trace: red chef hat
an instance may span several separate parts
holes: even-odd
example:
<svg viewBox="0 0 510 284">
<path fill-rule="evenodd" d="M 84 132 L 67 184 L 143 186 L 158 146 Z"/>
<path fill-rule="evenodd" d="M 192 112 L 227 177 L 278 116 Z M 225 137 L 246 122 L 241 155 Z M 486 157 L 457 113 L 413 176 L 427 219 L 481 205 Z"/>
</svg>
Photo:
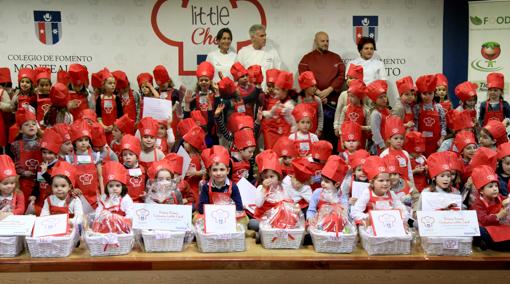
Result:
<svg viewBox="0 0 510 284">
<path fill-rule="evenodd" d="M 507 142 L 508 142 L 508 139 L 505 126 L 504 125 L 501 121 L 495 120 L 489 120 L 488 123 L 482 128 L 486 129 L 495 140 L 497 145 Z"/>
<path fill-rule="evenodd" d="M 230 131 L 234 133 L 244 128 L 247 128 L 254 129 L 254 125 L 253 118 L 250 116 L 243 113 L 235 113 L 231 115 L 230 116 L 228 120 L 228 127 Z"/>
<path fill-rule="evenodd" d="M 354 170 L 356 168 L 363 165 L 368 157 L 370 157 L 370 155 L 366 150 L 362 149 L 355 151 L 354 153 L 349 156 L 349 164 L 350 168 Z"/>
<path fill-rule="evenodd" d="M 383 159 L 377 156 L 371 156 L 365 159 L 365 163 L 362 165 L 362 169 L 366 174 L 369 180 L 372 180 L 382 173 L 389 173 L 385 163 L 384 163 Z"/>
<path fill-rule="evenodd" d="M 485 185 L 486 185 L 493 182 L 499 182 L 499 179 L 497 175 L 494 171 L 493 169 L 488 166 L 484 165 L 478 167 L 473 169 L 471 176 L 473 184 L 477 190 L 481 191 Z"/>
<path fill-rule="evenodd" d="M 436 87 L 439 86 L 446 86 L 444 87 L 448 88 L 448 81 L 445 75 L 441 73 L 439 73 L 435 75 L 436 77 Z"/>
<path fill-rule="evenodd" d="M 498 153 L 495 151 L 491 149 L 485 147 L 481 147 L 479 148 L 478 148 L 474 155 L 469 164 L 470 169 L 473 169 L 482 165 L 486 165 L 490 167 L 494 170 L 496 170 L 497 166 L 497 161 Z"/>
<path fill-rule="evenodd" d="M 169 160 L 165 159 L 161 159 L 163 160 L 155 161 L 153 162 L 147 171 L 147 174 L 150 179 L 154 180 L 156 177 L 158 172 L 163 169 L 168 171 L 172 173 L 171 167 Z"/>
<path fill-rule="evenodd" d="M 170 81 L 171 81 L 171 79 L 167 70 L 163 65 L 158 65 L 154 68 L 153 72 L 154 78 L 156 82 L 157 85 L 162 85 Z"/>
<path fill-rule="evenodd" d="M 205 167 L 208 169 L 216 163 L 221 163 L 229 167 L 230 161 L 230 156 L 228 151 L 225 147 L 217 145 L 214 145 L 210 148 L 206 149 L 202 151 L 201 157 L 204 162 Z"/>
<path fill-rule="evenodd" d="M 111 78 L 115 78 L 111 72 L 110 72 L 108 68 L 104 67 L 106 68 L 104 68 L 98 72 L 101 80 L 101 87 L 107 79 L 113 77 Z"/>
<path fill-rule="evenodd" d="M 382 95 L 387 93 L 388 87 L 387 82 L 384 80 L 377 80 L 370 83 L 367 87 L 367 96 L 374 102 Z"/>
<path fill-rule="evenodd" d="M 202 112 L 203 111 L 198 110 L 194 110 L 190 112 L 190 117 L 195 121 L 196 125 L 201 126 L 206 126 L 207 124 L 206 118 L 204 116 Z"/>
<path fill-rule="evenodd" d="M 308 182 L 313 174 L 312 166 L 310 162 L 305 158 L 297 158 L 292 161 L 292 165 L 294 172 L 294 176 L 299 182 L 304 183 Z"/>
<path fill-rule="evenodd" d="M 425 148 L 426 144 L 425 143 L 425 139 L 420 132 L 415 131 L 411 131 L 406 134 L 404 145 L 404 149 L 410 153 L 421 153 L 425 152 Z"/>
<path fill-rule="evenodd" d="M 199 127 L 197 126 L 193 128 L 183 136 L 183 140 L 185 141 L 195 148 L 199 151 L 203 151 L 206 147 L 205 142 L 205 132 Z"/>
<path fill-rule="evenodd" d="M 350 65 L 346 76 L 349 77 L 359 80 L 363 80 L 364 75 L 363 72 L 363 68 L 361 65 L 351 64 Z"/>
<path fill-rule="evenodd" d="M 211 80 L 212 80 L 215 72 L 214 66 L 210 63 L 206 61 L 203 61 L 197 68 L 196 73 L 196 77 L 198 78 L 203 76 L 207 77 Z"/>
<path fill-rule="evenodd" d="M 384 137 L 387 141 L 389 139 L 393 136 L 399 134 L 403 136 L 405 136 L 406 131 L 401 118 L 397 116 L 393 115 L 391 115 L 386 118 L 385 122 Z"/>
<path fill-rule="evenodd" d="M 264 79 L 263 77 L 261 65 L 252 65 L 247 69 L 250 82 L 251 82 L 256 85 L 258 85 L 262 83 Z"/>
<path fill-rule="evenodd" d="M 130 134 L 124 134 L 120 141 L 120 148 L 121 152 L 125 150 L 128 150 L 132 152 L 138 157 L 140 156 L 141 152 L 141 143 L 139 139 L 134 136 Z"/>
<path fill-rule="evenodd" d="M 273 147 L 272 150 L 280 157 L 289 157 L 294 158 L 298 156 L 299 156 L 299 154 L 294 142 L 287 137 L 285 136 L 281 136 L 276 142 Z"/>
<path fill-rule="evenodd" d="M 292 89 L 293 85 L 293 74 L 289 72 L 284 71 L 280 71 L 277 78 L 275 82 L 275 86 L 281 89 L 289 90 Z"/>
<path fill-rule="evenodd" d="M 178 132 L 180 136 L 184 136 L 187 133 L 193 128 L 198 125 L 194 119 L 192 118 L 187 118 L 180 121 L 177 126 L 177 132 Z"/>
<path fill-rule="evenodd" d="M 497 150 L 498 156 L 498 160 L 500 160 L 507 156 L 510 156 L 510 142 L 505 142 L 507 143 L 503 143 L 498 146 L 498 152 Z"/>
<path fill-rule="evenodd" d="M 71 139 L 69 125 L 68 125 L 64 123 L 56 123 L 52 128 L 57 131 L 57 132 L 60 136 L 62 138 L 63 142 L 70 141 Z"/>
<path fill-rule="evenodd" d="M 435 92 L 437 79 L 435 75 L 432 75 L 428 74 L 430 75 L 425 75 L 418 77 L 416 81 L 416 85 L 418 92 L 423 93 L 428 93 Z"/>
<path fill-rule="evenodd" d="M 7 178 L 11 177 L 15 177 L 17 175 L 16 172 L 15 166 L 10 156 L 6 155 L 0 155 L 0 182 Z"/>
<path fill-rule="evenodd" d="M 35 73 L 33 69 L 29 68 L 20 68 L 18 72 L 18 85 L 23 78 L 27 78 L 28 79 L 34 84 L 35 84 Z"/>
<path fill-rule="evenodd" d="M 59 107 L 66 107 L 69 100 L 69 91 L 67 86 L 61 83 L 57 83 L 51 87 L 50 94 L 51 103 L 56 106 Z"/>
<path fill-rule="evenodd" d="M 68 72 L 70 80 L 70 81 L 73 85 L 78 86 L 82 85 L 84 86 L 88 86 L 88 71 L 86 67 L 80 64 L 71 64 L 69 67 Z"/>
<path fill-rule="evenodd" d="M 401 174 L 399 170 L 400 166 L 399 167 L 399 162 L 396 156 L 389 154 L 381 158 L 384 162 L 388 171 L 388 173 L 392 174 L 393 173 Z"/>
<path fill-rule="evenodd" d="M 0 68 L 0 84 L 8 83 L 12 83 L 11 75 L 10 73 L 10 69 L 5 67 L 1 67 L 3 68 Z"/>
<path fill-rule="evenodd" d="M 57 82 L 61 83 L 67 86 L 68 86 L 70 81 L 70 77 L 69 73 L 63 70 L 57 72 Z"/>
<path fill-rule="evenodd" d="M 334 155 L 329 157 L 326 163 L 322 169 L 321 174 L 327 178 L 337 183 L 341 183 L 343 180 L 349 168 L 345 161 L 338 156 Z"/>
<path fill-rule="evenodd" d="M 158 121 L 154 119 L 151 117 L 145 117 L 140 120 L 138 127 L 141 137 L 146 136 L 151 136 L 156 137 L 159 129 Z"/>
<path fill-rule="evenodd" d="M 128 114 L 125 114 L 119 118 L 115 120 L 114 125 L 124 134 L 133 134 L 134 132 L 134 121 L 130 118 L 129 118 Z"/>
<path fill-rule="evenodd" d="M 153 76 L 149 73 L 140 73 L 137 77 L 137 81 L 140 89 L 141 87 L 144 83 L 148 83 L 153 84 Z"/>
<path fill-rule="evenodd" d="M 400 95 L 401 96 L 405 93 L 412 91 L 416 91 L 416 88 L 414 84 L 413 80 L 411 76 L 406 76 L 396 81 L 397 88 Z"/>
<path fill-rule="evenodd" d="M 72 186 L 75 187 L 76 185 L 76 179 L 77 171 L 75 166 L 65 161 L 58 161 L 52 168 L 50 172 L 51 172 L 51 176 L 52 178 L 56 176 L 64 176 L 68 178 L 71 182 Z"/>
<path fill-rule="evenodd" d="M 234 81 L 228 77 L 223 77 L 218 83 L 218 88 L 220 93 L 224 95 L 229 96 L 233 94 L 236 91 L 237 87 Z"/>
<path fill-rule="evenodd" d="M 323 140 L 320 140 L 312 144 L 311 148 L 311 152 L 312 158 L 318 160 L 323 161 L 327 161 L 327 160 L 332 153 L 333 147 L 331 143 L 327 141 Z"/>
<path fill-rule="evenodd" d="M 53 128 L 49 128 L 44 131 L 44 132 L 41 139 L 41 148 L 47 149 L 48 150 L 56 154 L 60 153 L 60 148 L 64 141 L 57 131 Z"/>
<path fill-rule="evenodd" d="M 487 88 L 495 88 L 503 90 L 504 88 L 504 74 L 495 72 L 494 72 L 487 74 Z"/>
<path fill-rule="evenodd" d="M 238 62 L 235 62 L 231 67 L 230 72 L 232 75 L 235 81 L 236 81 L 240 80 L 238 79 L 246 75 L 248 75 L 248 72 L 242 64 Z"/>
<path fill-rule="evenodd" d="M 363 81 L 356 79 L 352 81 L 349 84 L 348 92 L 353 95 L 359 98 L 359 99 L 363 99 L 367 93 L 367 89 L 365 84 Z"/>
<path fill-rule="evenodd" d="M 80 112 L 81 116 L 81 119 L 84 119 L 89 120 L 93 122 L 97 122 L 97 115 L 95 111 L 91 109 L 87 108 L 88 109 L 84 109 Z"/>
<path fill-rule="evenodd" d="M 361 142 L 362 130 L 361 126 L 357 123 L 353 121 L 349 121 L 345 120 L 341 126 L 341 131 L 342 135 L 341 139 L 345 142 L 348 141 L 356 141 Z"/>
<path fill-rule="evenodd" d="M 121 163 L 114 161 L 106 161 L 103 165 L 103 176 L 105 188 L 109 182 L 113 181 L 117 181 L 125 185 L 127 184 L 127 180 L 128 172 L 126 168 Z"/>
<path fill-rule="evenodd" d="M 104 129 L 102 125 L 98 123 L 93 123 L 90 127 L 93 134 L 91 139 L 91 143 L 93 147 L 100 148 L 104 147 L 107 143 L 106 135 Z"/>
<path fill-rule="evenodd" d="M 459 172 L 462 176 L 464 173 L 464 162 L 460 156 L 456 153 L 451 151 L 447 151 L 444 153 L 447 153 L 449 157 L 449 161 L 451 170 Z"/>
<path fill-rule="evenodd" d="M 112 74 L 115 79 L 116 83 L 116 89 L 117 91 L 126 89 L 128 87 L 129 83 L 126 73 L 120 70 L 115 70 L 117 71 L 113 71 Z"/>
<path fill-rule="evenodd" d="M 15 116 L 16 123 L 19 128 L 20 129 L 25 122 L 33 120 L 33 121 L 37 121 L 36 117 L 34 113 L 30 111 L 25 109 L 26 108 L 21 108 L 16 111 Z"/>
<path fill-rule="evenodd" d="M 94 73 L 91 74 L 91 85 L 94 89 L 98 89 L 102 87 L 103 84 L 101 71 Z"/>
<path fill-rule="evenodd" d="M 170 153 L 163 159 L 167 160 L 170 166 L 170 172 L 178 175 L 182 175 L 183 171 L 183 165 L 184 161 L 183 157 L 175 153 Z"/>
<path fill-rule="evenodd" d="M 51 71 L 49 68 L 45 67 L 38 67 L 34 70 L 35 74 L 35 82 L 37 83 L 42 79 L 46 79 L 50 81 L 51 81 Z"/>
<path fill-rule="evenodd" d="M 256 142 L 253 130 L 249 129 L 243 129 L 234 133 L 234 144 L 237 150 L 242 150 L 249 147 L 254 147 L 256 146 Z"/>
<path fill-rule="evenodd" d="M 458 110 L 452 110 L 447 113 L 447 121 L 449 125 L 449 126 L 452 130 L 457 131 L 468 128 L 473 128 L 474 126 L 473 120 L 470 115 L 469 111 L 465 110 L 460 111 Z"/>
<path fill-rule="evenodd" d="M 457 149 L 459 153 L 462 153 L 463 149 L 467 146 L 471 144 L 475 144 L 476 146 L 476 139 L 474 135 L 471 131 L 462 130 L 456 134 L 454 140 L 454 144 Z"/>
<path fill-rule="evenodd" d="M 430 155 L 427 159 L 427 163 L 430 177 L 433 178 L 445 171 L 451 171 L 450 157 L 448 153 L 444 152 L 435 152 Z"/>
<path fill-rule="evenodd" d="M 280 70 L 276 69 L 270 69 L 266 71 L 266 83 L 275 83 L 277 79 L 280 72 Z"/>
<path fill-rule="evenodd" d="M 304 71 L 306 72 L 301 73 L 298 78 L 298 82 L 301 89 L 304 90 L 308 88 L 316 85 L 317 83 L 314 75 L 313 72 L 309 71 Z"/>
<path fill-rule="evenodd" d="M 315 113 L 316 111 L 310 104 L 300 103 L 295 106 L 292 112 L 292 114 L 297 122 L 298 122 L 305 118 L 310 118 L 311 121 L 313 121 L 315 117 Z"/>
<path fill-rule="evenodd" d="M 265 150 L 256 156 L 256 163 L 258 167 L 259 173 L 260 174 L 261 174 L 266 170 L 272 170 L 276 172 L 280 175 L 281 178 L 282 174 L 282 171 L 278 156 L 273 150 Z"/>
<path fill-rule="evenodd" d="M 455 91 L 456 96 L 463 102 L 464 102 L 472 98 L 477 96 L 477 88 L 478 88 L 477 84 L 469 82 L 470 81 L 466 81 L 456 86 Z"/>
</svg>

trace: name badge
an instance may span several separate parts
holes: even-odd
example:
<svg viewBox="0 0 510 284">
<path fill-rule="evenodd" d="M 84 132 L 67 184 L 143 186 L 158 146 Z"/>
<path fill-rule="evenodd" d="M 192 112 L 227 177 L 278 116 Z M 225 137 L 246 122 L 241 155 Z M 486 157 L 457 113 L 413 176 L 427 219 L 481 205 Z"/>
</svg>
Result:
<svg viewBox="0 0 510 284">
<path fill-rule="evenodd" d="M 398 155 L 397 159 L 399 163 L 399 166 L 402 167 L 407 167 L 407 164 L 406 159 L 399 156 Z"/>
<path fill-rule="evenodd" d="M 80 164 L 88 164 L 92 163 L 92 159 L 91 159 L 90 155 L 78 155 L 77 158 L 77 162 Z"/>
<path fill-rule="evenodd" d="M 160 138 L 157 138 L 155 142 L 155 146 L 160 147 L 162 142 Z"/>
<path fill-rule="evenodd" d="M 104 103 L 104 107 L 107 108 L 112 108 L 113 106 L 112 100 L 108 100 L 110 99 L 106 100 L 105 98 Z"/>
<path fill-rule="evenodd" d="M 307 142 L 303 142 L 299 144 L 300 150 L 303 151 L 309 151 L 310 149 L 310 144 Z"/>
<path fill-rule="evenodd" d="M 246 111 L 245 105 L 238 105 L 237 108 L 237 112 L 240 113 L 245 113 Z"/>
<path fill-rule="evenodd" d="M 388 210 L 392 208 L 391 204 L 390 202 L 385 200 L 386 201 L 376 201 L 374 210 Z"/>
<path fill-rule="evenodd" d="M 208 97 L 206 96 L 200 96 L 199 99 L 199 103 L 202 104 L 208 104 Z"/>
<path fill-rule="evenodd" d="M 422 158 L 424 157 L 419 157 L 415 160 L 418 164 L 422 164 L 426 161 Z"/>
<path fill-rule="evenodd" d="M 422 133 L 422 137 L 426 138 L 430 138 L 433 137 L 433 132 L 427 131 L 423 131 Z"/>
<path fill-rule="evenodd" d="M 133 169 L 128 169 L 129 176 L 136 177 L 141 176 L 142 174 L 142 172 L 140 168 L 137 168 Z"/>
</svg>

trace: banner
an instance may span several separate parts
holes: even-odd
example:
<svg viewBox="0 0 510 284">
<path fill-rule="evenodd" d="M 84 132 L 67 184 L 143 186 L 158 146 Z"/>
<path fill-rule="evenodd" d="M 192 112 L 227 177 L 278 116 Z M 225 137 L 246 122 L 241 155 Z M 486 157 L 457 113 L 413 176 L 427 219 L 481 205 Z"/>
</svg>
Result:
<svg viewBox="0 0 510 284">
<path fill-rule="evenodd" d="M 49 66 L 55 78 L 58 70 L 66 70 L 71 63 L 80 63 L 86 65 L 90 72 L 96 72 L 106 66 L 111 70 L 121 69 L 127 73 L 133 88 L 137 88 L 136 77 L 140 72 L 151 72 L 156 65 L 161 64 L 166 66 L 175 84 L 192 88 L 196 82 L 194 71 L 198 63 L 205 60 L 207 53 L 217 49 L 215 37 L 220 28 L 229 27 L 233 33 L 232 49 L 237 49 L 250 44 L 249 29 L 252 24 L 263 24 L 267 26 L 267 44 L 275 48 L 283 61 L 283 68 L 297 74 L 297 67 L 301 58 L 313 48 L 314 34 L 320 30 L 329 33 L 330 50 L 341 55 L 345 63 L 359 57 L 355 41 L 360 35 L 376 38 L 377 56 L 383 60 L 393 99 L 398 97 L 394 80 L 407 75 L 415 77 L 422 74 L 442 72 L 443 1 L 392 0 L 380 1 L 368 0 L 316 1 L 250 0 L 200 0 L 168 1 L 164 0 L 104 1 L 54 0 L 50 1 L 2 1 L 2 10 L 15 12 L 2 14 L 2 22 L 7 23 L 0 26 L 0 65 L 11 68 L 15 84 L 18 70 L 23 67 Z"/>
<path fill-rule="evenodd" d="M 486 100 L 487 87 L 486 86 L 486 78 L 489 73 L 494 72 L 499 72 L 505 74 L 505 89 L 504 96 L 506 100 L 510 99 L 508 92 L 508 85 L 510 74 L 510 58 L 508 54 L 510 51 L 510 1 L 476 1 L 474 2 L 469 2 L 469 57 L 468 80 L 477 83 L 479 87 L 478 92 L 478 103 Z"/>
</svg>

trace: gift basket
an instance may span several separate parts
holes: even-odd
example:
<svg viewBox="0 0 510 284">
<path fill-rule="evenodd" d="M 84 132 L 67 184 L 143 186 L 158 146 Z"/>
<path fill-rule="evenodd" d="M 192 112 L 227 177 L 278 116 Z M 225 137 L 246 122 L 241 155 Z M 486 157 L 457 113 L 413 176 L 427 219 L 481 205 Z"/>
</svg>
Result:
<svg viewBox="0 0 510 284">
<path fill-rule="evenodd" d="M 421 237 L 421 244 L 425 254 L 433 256 L 445 255 L 450 256 L 468 256 L 472 254 L 472 245 L 473 237 Z"/>
<path fill-rule="evenodd" d="M 69 232 L 63 236 L 32 237 L 26 237 L 26 241 L 29 253 L 30 253 L 31 257 L 65 257 L 69 256 L 74 248 L 77 244 L 80 238 L 79 233 L 79 229 L 74 226 L 69 228 Z"/>
<path fill-rule="evenodd" d="M 85 233 L 84 238 L 89 250 L 91 256 L 111 256 L 128 254 L 132 250 L 134 243 L 134 235 L 132 231 L 132 224 L 131 219 L 122 216 L 111 212 L 107 210 L 103 210 L 97 215 L 99 216 L 90 215 L 89 226 Z"/>
<path fill-rule="evenodd" d="M 24 237 L 20 236 L 1 236 L 0 239 L 0 257 L 14 257 L 18 255 L 23 249 L 23 247 Z"/>
<path fill-rule="evenodd" d="M 366 250 L 369 255 L 398 254 L 411 254 L 411 243 L 413 238 L 411 233 L 408 232 L 405 236 L 399 237 L 383 237 L 374 235 L 372 227 L 366 227 L 360 226 L 359 229 L 361 239 L 362 247 Z"/>
<path fill-rule="evenodd" d="M 319 211 L 310 222 L 309 226 L 309 230 L 313 243 L 315 251 L 323 253 L 351 253 L 357 245 L 357 231 L 355 226 L 354 226 L 348 221 L 347 212 L 341 204 L 335 203 L 333 204 L 328 204 L 320 207 Z"/>
<path fill-rule="evenodd" d="M 182 196 L 180 192 L 177 187 L 178 180 L 172 180 L 168 181 L 164 180 L 165 181 L 157 181 L 147 184 L 147 195 L 145 198 L 145 203 L 169 204 L 179 204 L 180 201 L 182 201 Z"/>
<path fill-rule="evenodd" d="M 204 233 L 204 219 L 198 219 L 195 226 L 196 231 L 197 243 L 199 251 L 207 253 L 216 252 L 240 252 L 246 250 L 245 237 L 245 230 L 244 226 L 238 223 L 237 226 L 237 232 L 233 233 Z"/>
</svg>

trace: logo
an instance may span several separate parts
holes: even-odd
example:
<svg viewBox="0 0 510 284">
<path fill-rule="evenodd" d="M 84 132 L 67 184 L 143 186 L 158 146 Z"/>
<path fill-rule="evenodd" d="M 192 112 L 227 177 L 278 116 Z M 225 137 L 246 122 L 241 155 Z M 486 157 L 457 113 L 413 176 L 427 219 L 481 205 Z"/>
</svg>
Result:
<svg viewBox="0 0 510 284">
<path fill-rule="evenodd" d="M 430 117 L 426 117 L 424 120 L 425 125 L 428 127 L 430 127 L 434 125 L 435 123 L 435 119 Z"/>
<path fill-rule="evenodd" d="M 92 182 L 93 175 L 91 174 L 82 174 L 84 175 L 80 175 L 79 178 L 80 182 L 84 185 L 90 185 Z"/>
<path fill-rule="evenodd" d="M 61 40 L 62 32 L 61 11 L 34 11 L 34 15 L 35 33 L 40 42 L 46 45 L 53 45 L 59 42 L 60 38 Z"/>
<path fill-rule="evenodd" d="M 138 216 L 140 221 L 145 221 L 150 214 L 150 211 L 149 211 L 145 209 L 140 209 L 136 211 L 136 215 Z"/>
<path fill-rule="evenodd" d="M 358 44 L 359 40 L 363 37 L 368 37 L 374 39 L 374 41 L 377 41 L 378 31 L 378 16 L 353 16 L 353 38 L 355 43 Z"/>
<path fill-rule="evenodd" d="M 259 1 L 255 0 L 248 0 L 242 1 L 253 4 L 238 6 L 238 0 L 193 1 L 185 0 L 181 1 L 179 6 L 178 1 L 157 0 L 153 7 L 151 15 L 151 24 L 154 32 L 161 41 L 171 46 L 178 48 L 178 73 L 182 76 L 194 76 L 195 72 L 196 66 L 206 60 L 206 53 L 216 48 L 217 43 L 215 37 L 217 32 L 222 28 L 228 27 L 232 30 L 234 39 L 239 38 L 245 39 L 232 44 L 235 49 L 239 50 L 243 47 L 252 44 L 247 37 L 250 25 L 257 23 L 267 26 L 265 11 Z M 238 15 L 234 15 L 238 9 L 242 9 L 247 13 L 244 15 L 257 15 L 249 18 L 250 24 L 245 26 L 235 20 L 242 19 L 247 22 L 246 17 L 242 17 Z M 173 19 L 180 17 L 184 14 L 190 22 L 182 21 L 178 25 L 175 25 Z"/>
<path fill-rule="evenodd" d="M 495 66 L 496 61 L 495 60 L 500 56 L 501 52 L 501 45 L 497 42 L 484 42 L 481 47 L 481 54 L 484 59 L 476 59 L 471 62 L 471 67 L 476 70 L 483 72 L 493 72 L 502 70 L 504 68 L 501 66 Z"/>
<path fill-rule="evenodd" d="M 130 180 L 129 180 L 131 184 L 135 187 L 139 187 L 141 185 L 142 179 L 141 177 L 130 177 Z"/>
<path fill-rule="evenodd" d="M 359 114 L 355 112 L 350 112 L 348 115 L 351 121 L 357 122 L 358 118 L 359 118 Z"/>
<path fill-rule="evenodd" d="M 46 114 L 49 110 L 51 106 L 51 104 L 45 104 L 41 106 L 42 109 L 44 114 Z"/>
<path fill-rule="evenodd" d="M 27 166 L 28 170 L 32 171 L 36 170 L 39 164 L 39 161 L 35 159 L 30 159 L 25 161 L 25 165 Z"/>
<path fill-rule="evenodd" d="M 11 169 L 7 169 L 3 171 L 4 175 L 9 176 L 13 174 L 13 171 Z"/>
<path fill-rule="evenodd" d="M 473 25 L 481 25 L 483 23 L 482 19 L 477 16 L 470 16 L 470 20 Z"/>
<path fill-rule="evenodd" d="M 421 218 L 421 223 L 427 228 L 431 228 L 435 221 L 434 217 L 426 216 Z"/>
</svg>

